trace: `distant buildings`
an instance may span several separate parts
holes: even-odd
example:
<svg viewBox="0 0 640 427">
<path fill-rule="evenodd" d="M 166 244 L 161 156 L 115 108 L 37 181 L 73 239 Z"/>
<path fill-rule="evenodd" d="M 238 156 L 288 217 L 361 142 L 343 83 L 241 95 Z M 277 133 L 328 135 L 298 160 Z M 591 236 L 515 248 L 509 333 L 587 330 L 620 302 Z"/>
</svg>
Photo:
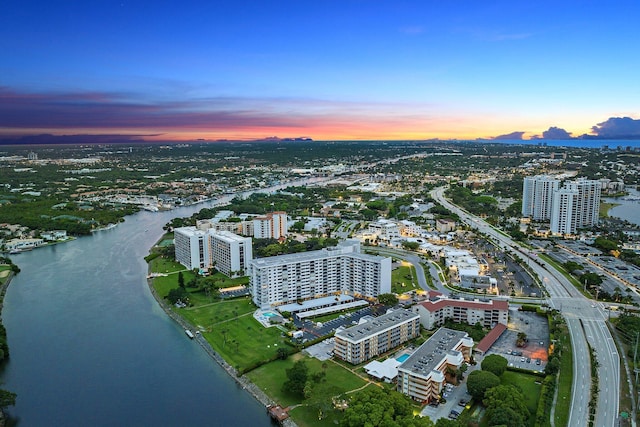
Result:
<svg viewBox="0 0 640 427">
<path fill-rule="evenodd" d="M 269 213 L 265 215 L 257 216 L 249 214 L 240 214 L 236 216 L 234 211 L 224 210 L 218 212 L 214 218 L 205 220 L 199 220 L 197 224 L 197 228 L 204 229 L 213 229 L 217 231 L 226 231 L 245 236 L 252 236 L 256 238 L 263 238 L 278 239 L 285 238 L 288 233 L 288 222 L 286 212 L 281 211 Z"/>
<path fill-rule="evenodd" d="M 263 238 L 278 239 L 286 237 L 288 229 L 287 226 L 287 216 L 286 212 L 280 212 L 273 212 L 263 216 L 257 217 L 253 219 L 253 234 L 255 238 Z"/>
<path fill-rule="evenodd" d="M 376 357 L 418 336 L 420 332 L 420 316 L 401 308 L 355 326 L 336 332 L 335 337 L 334 355 L 338 358 L 353 364 L 358 364 Z"/>
<path fill-rule="evenodd" d="M 560 180 L 545 175 L 524 178 L 523 190 L 522 215 L 538 221 L 550 220 L 550 229 L 553 234 L 575 234 L 578 229 L 597 225 L 599 209 L 602 185 L 602 181 L 589 180 L 582 178 L 564 183 L 563 187 L 560 187 Z"/>
<path fill-rule="evenodd" d="M 439 398 L 448 377 L 452 376 L 451 372 L 457 370 L 465 362 L 470 360 L 471 352 L 474 343 L 467 333 L 444 328 L 440 328 L 406 360 L 398 367 L 397 390 L 402 393 L 421 403 L 426 403 Z M 454 378 L 451 382 L 455 382 Z"/>
<path fill-rule="evenodd" d="M 229 276 L 241 275 L 247 271 L 252 258 L 252 246 L 250 237 L 242 237 L 227 231 L 217 231 L 213 229 L 202 230 L 192 226 L 190 227 L 182 227 L 174 229 L 174 239 L 176 260 L 189 269 L 207 269 L 213 266 L 223 273 Z"/>
<path fill-rule="evenodd" d="M 372 255 L 361 254 L 359 241 L 348 240 L 335 247 L 322 249 L 317 251 L 304 252 L 256 259 L 251 262 L 249 271 L 251 288 L 254 303 L 259 307 L 263 308 L 305 300 L 342 292 L 374 298 L 383 293 L 389 293 L 391 289 L 391 259 Z"/>
<path fill-rule="evenodd" d="M 440 219 L 436 220 L 436 230 L 440 232 L 441 233 L 449 233 L 447 232 L 455 231 L 456 227 L 456 223 L 454 220 L 450 219 Z"/>
<path fill-rule="evenodd" d="M 369 223 L 368 229 L 370 234 L 375 236 L 375 238 L 388 241 L 394 238 L 400 237 L 400 229 L 397 223 L 393 221 L 384 219 L 379 220 L 374 222 Z"/>
</svg>

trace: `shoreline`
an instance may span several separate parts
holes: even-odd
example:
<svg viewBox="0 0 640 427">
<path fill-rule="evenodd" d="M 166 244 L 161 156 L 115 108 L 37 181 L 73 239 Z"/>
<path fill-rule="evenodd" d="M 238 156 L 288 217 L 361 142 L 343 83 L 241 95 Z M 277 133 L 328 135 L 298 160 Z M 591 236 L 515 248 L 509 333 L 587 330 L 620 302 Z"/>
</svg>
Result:
<svg viewBox="0 0 640 427">
<path fill-rule="evenodd" d="M 273 405 L 277 405 L 277 403 L 250 380 L 246 375 L 238 376 L 236 370 L 223 359 L 211 346 L 201 334 L 196 334 L 194 339 L 215 362 L 226 371 L 229 376 L 236 382 L 236 385 L 241 387 L 263 405 L 266 411 Z M 154 277 L 147 277 L 146 281 L 149 289 L 152 295 L 162 310 L 174 321 L 184 329 L 190 330 L 195 328 L 177 313 L 173 311 L 164 299 L 159 296 L 152 283 Z M 280 424 L 286 427 L 297 427 L 297 424 L 289 417 Z M 147 263 L 148 267 L 147 275 L 151 274 L 149 263 Z"/>
</svg>

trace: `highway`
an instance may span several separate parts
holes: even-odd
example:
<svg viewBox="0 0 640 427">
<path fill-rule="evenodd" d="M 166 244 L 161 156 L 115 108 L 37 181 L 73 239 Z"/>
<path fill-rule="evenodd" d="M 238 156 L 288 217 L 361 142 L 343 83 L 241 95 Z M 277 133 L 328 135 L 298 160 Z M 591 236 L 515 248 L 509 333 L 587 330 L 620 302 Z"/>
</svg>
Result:
<svg viewBox="0 0 640 427">
<path fill-rule="evenodd" d="M 598 386 L 600 391 L 598 396 L 595 425 L 599 427 L 615 427 L 618 422 L 620 388 L 619 384 L 620 370 L 618 353 L 606 324 L 606 317 L 599 307 L 581 294 L 564 276 L 529 250 L 521 248 L 511 239 L 495 229 L 487 223 L 446 200 L 444 196 L 445 186 L 433 190 L 430 195 L 443 206 L 455 213 L 469 226 L 494 239 L 502 250 L 516 252 L 521 259 L 529 260 L 529 266 L 541 279 L 549 295 L 549 305 L 559 310 L 566 320 L 572 343 L 574 368 L 570 412 L 568 426 L 588 426 L 588 404 L 591 398 L 591 366 L 588 348 L 589 344 L 594 350 L 599 364 L 598 373 Z M 560 400 L 566 397 L 558 396 Z"/>
</svg>

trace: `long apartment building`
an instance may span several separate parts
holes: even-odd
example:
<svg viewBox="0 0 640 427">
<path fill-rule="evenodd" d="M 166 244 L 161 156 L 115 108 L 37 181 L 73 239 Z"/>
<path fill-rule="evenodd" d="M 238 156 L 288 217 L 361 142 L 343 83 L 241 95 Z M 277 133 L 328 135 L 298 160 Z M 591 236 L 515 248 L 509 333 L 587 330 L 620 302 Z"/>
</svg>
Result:
<svg viewBox="0 0 640 427">
<path fill-rule="evenodd" d="M 497 324 L 507 324 L 509 308 L 508 301 L 492 299 L 487 301 L 473 300 L 468 300 L 460 298 L 451 298 L 437 292 L 431 291 L 429 294 L 430 298 L 413 306 L 412 309 L 416 314 L 419 314 L 422 326 L 428 329 L 443 325 L 446 320 L 450 319 L 456 322 L 472 325 L 479 323 L 484 327 L 492 328 Z"/>
<path fill-rule="evenodd" d="M 207 269 L 213 266 L 223 273 L 229 276 L 242 275 L 248 270 L 252 258 L 252 242 L 250 237 L 242 237 L 227 231 L 218 231 L 211 229 L 204 230 L 192 226 L 188 227 L 182 227 L 174 229 L 174 240 L 176 260 L 189 269 Z"/>
<path fill-rule="evenodd" d="M 422 403 L 426 403 L 439 398 L 447 378 L 447 368 L 457 369 L 465 362 L 470 360 L 471 350 L 473 346 L 473 339 L 465 332 L 444 328 L 440 328 L 408 358 L 398 367 L 397 390 L 413 399 Z"/>
<path fill-rule="evenodd" d="M 255 259 L 251 262 L 250 271 L 251 290 L 254 303 L 262 308 L 316 298 L 336 293 L 343 292 L 366 297 L 374 297 L 391 291 L 391 258 L 362 254 L 360 252 L 360 245 L 358 241 L 349 240 L 341 243 L 336 247 L 307 252 Z"/>
<path fill-rule="evenodd" d="M 404 309 L 390 312 L 361 324 L 336 332 L 335 339 L 334 356 L 353 364 L 360 364 L 397 347 L 403 343 L 418 336 L 420 331 L 420 316 Z"/>
</svg>

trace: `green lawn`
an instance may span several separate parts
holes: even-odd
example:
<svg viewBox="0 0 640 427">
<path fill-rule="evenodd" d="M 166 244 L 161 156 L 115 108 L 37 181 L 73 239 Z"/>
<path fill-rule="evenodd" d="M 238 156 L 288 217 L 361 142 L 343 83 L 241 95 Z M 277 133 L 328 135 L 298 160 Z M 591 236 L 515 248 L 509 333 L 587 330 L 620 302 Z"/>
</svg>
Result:
<svg viewBox="0 0 640 427">
<path fill-rule="evenodd" d="M 560 336 L 560 338 L 563 342 L 563 351 L 560 358 L 560 369 L 558 383 L 557 400 L 555 408 L 555 425 L 560 426 L 567 425 L 570 410 L 573 374 L 573 364 L 572 347 L 568 333 Z"/>
<path fill-rule="evenodd" d="M 325 426 L 334 425 L 334 421 L 340 420 L 340 413 L 331 408 L 331 399 L 344 393 L 364 386 L 366 382 L 362 379 L 345 368 L 330 361 L 322 362 L 316 359 L 300 355 L 296 355 L 284 360 L 277 360 L 252 371 L 247 375 L 252 381 L 279 404 L 284 407 L 300 404 L 304 404 L 289 413 L 300 426 Z M 321 381 L 315 384 L 310 398 L 306 399 L 282 390 L 282 384 L 287 380 L 286 369 L 291 368 L 296 360 L 304 360 L 308 367 L 310 374 L 325 371 L 327 376 Z M 323 419 L 319 420 L 319 413 Z"/>
<path fill-rule="evenodd" d="M 541 382 L 544 378 L 535 375 L 531 375 L 524 373 L 506 370 L 501 377 L 501 384 L 508 384 L 513 385 L 522 390 L 528 410 L 531 415 L 529 419 L 529 425 L 533 427 L 540 397 L 541 388 L 541 384 L 536 384 L 536 381 Z"/>
<path fill-rule="evenodd" d="M 282 337 L 283 332 L 276 327 L 264 328 L 252 315 L 256 308 L 252 301 L 248 297 L 239 299 L 227 300 L 185 308 L 174 308 L 178 313 L 197 328 L 203 331 L 203 335 L 211 345 L 230 365 L 242 370 L 268 360 L 276 356 L 278 347 L 283 347 L 290 351 L 290 346 L 286 344 L 288 337 Z"/>
<path fill-rule="evenodd" d="M 420 289 L 419 287 L 415 269 L 412 265 L 408 266 L 401 266 L 397 268 L 392 271 L 391 286 L 391 290 L 393 293 L 400 294 L 416 289 Z"/>
<path fill-rule="evenodd" d="M 437 289 L 433 282 L 433 278 L 431 277 L 430 270 L 430 265 L 427 263 L 420 263 L 423 267 L 425 277 L 428 287 L 432 289 Z"/>
<path fill-rule="evenodd" d="M 8 277 L 11 270 L 11 266 L 6 264 L 1 264 L 0 267 L 0 284 L 4 284 Z"/>
<path fill-rule="evenodd" d="M 151 262 L 151 271 L 161 273 L 168 273 L 186 270 L 184 266 L 177 262 L 163 257 L 156 257 Z"/>
</svg>

